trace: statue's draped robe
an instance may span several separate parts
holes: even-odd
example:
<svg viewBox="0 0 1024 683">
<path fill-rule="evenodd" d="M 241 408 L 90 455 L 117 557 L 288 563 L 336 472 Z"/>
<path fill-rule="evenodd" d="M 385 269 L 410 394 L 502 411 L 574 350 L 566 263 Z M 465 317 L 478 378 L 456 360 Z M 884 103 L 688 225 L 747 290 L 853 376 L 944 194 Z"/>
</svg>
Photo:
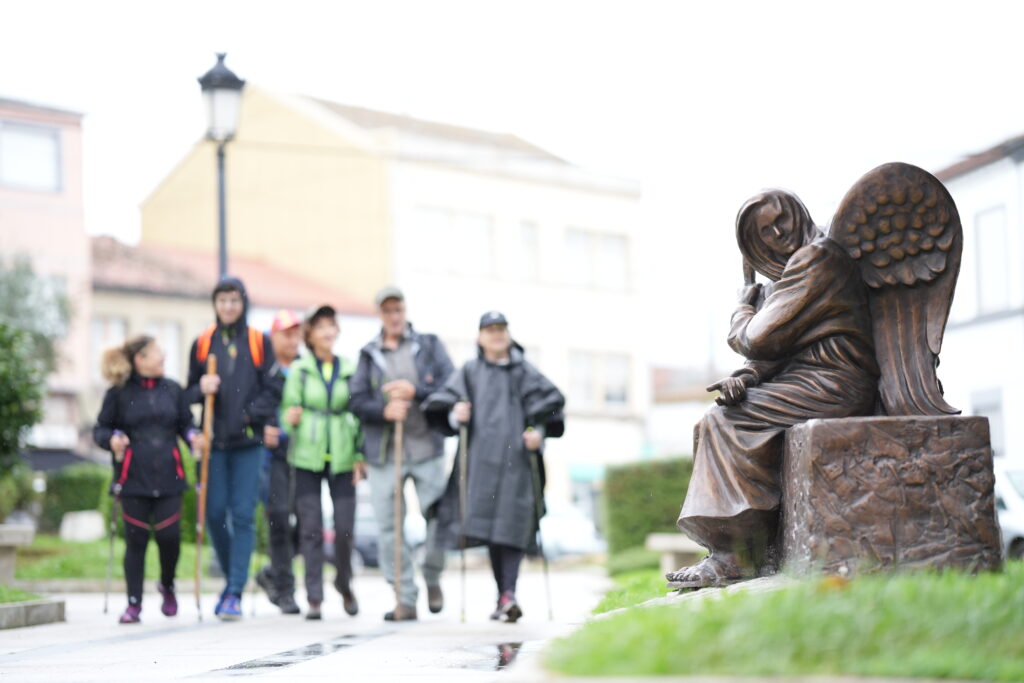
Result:
<svg viewBox="0 0 1024 683">
<path fill-rule="evenodd" d="M 759 308 L 742 304 L 733 315 L 729 345 L 749 361 L 733 375 L 753 374 L 759 381 L 736 406 L 714 406 L 697 425 L 693 473 L 678 522 L 679 528 L 712 550 L 736 541 L 751 530 L 740 522 L 763 513 L 775 514 L 780 504 L 780 468 L 785 428 L 811 419 L 870 415 L 874 411 L 879 373 L 874 354 L 867 290 L 858 268 L 838 244 L 824 236 L 793 253 L 779 281 L 766 287 L 767 294 Z"/>
</svg>

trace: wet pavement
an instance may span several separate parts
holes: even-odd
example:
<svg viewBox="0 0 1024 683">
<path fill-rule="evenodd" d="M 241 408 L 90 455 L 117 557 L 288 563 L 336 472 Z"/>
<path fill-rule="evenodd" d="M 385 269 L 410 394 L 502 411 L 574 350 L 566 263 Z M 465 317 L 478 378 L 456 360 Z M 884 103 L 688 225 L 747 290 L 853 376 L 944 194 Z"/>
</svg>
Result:
<svg viewBox="0 0 1024 683">
<path fill-rule="evenodd" d="M 248 592 L 243 602 L 245 617 L 241 622 L 225 623 L 212 618 L 215 595 L 203 596 L 204 621 L 198 620 L 192 595 L 181 595 L 180 615 L 169 619 L 159 613 L 159 596 L 146 594 L 141 625 L 117 625 L 116 620 L 124 602 L 121 594 L 111 599 L 111 614 L 102 615 L 103 594 L 67 594 L 67 623 L 0 631 L 0 679 L 14 681 L 89 681 L 205 679 L 300 680 L 393 681 L 500 681 L 519 671 L 518 680 L 533 667 L 537 655 L 548 640 L 572 631 L 587 615 L 609 585 L 599 567 L 551 572 L 554 621 L 548 621 L 543 575 L 537 566 L 524 567 L 518 594 L 526 615 L 516 625 L 489 621 L 495 595 L 490 572 L 472 571 L 467 574 L 467 622 L 460 622 L 458 570 L 446 572 L 443 582 L 447 603 L 442 614 L 430 615 L 421 590 L 418 622 L 384 623 L 381 615 L 393 605 L 393 593 L 379 575 L 364 574 L 354 584 L 363 611 L 355 619 L 344 614 L 340 600 L 329 587 L 322 621 L 307 621 L 302 617 L 281 615 L 260 593 L 254 603 Z"/>
</svg>

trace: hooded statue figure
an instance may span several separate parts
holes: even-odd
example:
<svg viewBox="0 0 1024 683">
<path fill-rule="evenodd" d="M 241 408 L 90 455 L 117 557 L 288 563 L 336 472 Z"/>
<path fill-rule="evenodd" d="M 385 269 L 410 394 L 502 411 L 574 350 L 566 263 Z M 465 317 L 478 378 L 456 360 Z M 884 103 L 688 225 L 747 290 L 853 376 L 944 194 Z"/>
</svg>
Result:
<svg viewBox="0 0 1024 683">
<path fill-rule="evenodd" d="M 875 409 L 879 372 L 875 357 L 867 289 L 857 265 L 840 244 L 822 234 L 797 196 L 775 189 L 753 197 L 740 210 L 736 223 L 737 242 L 748 266 L 771 281 L 764 285 L 754 284 L 751 272 L 732 320 L 728 341 L 731 348 L 749 360 L 743 367 L 708 389 L 723 393 L 695 428 L 694 466 L 689 488 L 676 525 L 710 551 L 710 555 L 698 564 L 667 575 L 669 580 L 694 587 L 717 585 L 753 576 L 760 570 L 776 568 L 776 541 L 781 494 L 780 471 L 785 429 L 811 419 L 871 415 Z"/>
</svg>

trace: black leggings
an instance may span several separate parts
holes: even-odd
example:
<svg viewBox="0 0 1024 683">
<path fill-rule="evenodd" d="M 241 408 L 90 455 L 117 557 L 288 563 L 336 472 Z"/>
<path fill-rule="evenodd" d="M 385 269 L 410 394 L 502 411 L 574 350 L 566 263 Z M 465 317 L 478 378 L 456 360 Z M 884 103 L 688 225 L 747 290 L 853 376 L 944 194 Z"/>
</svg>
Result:
<svg viewBox="0 0 1024 683">
<path fill-rule="evenodd" d="M 489 543 L 488 547 L 492 569 L 499 593 L 515 593 L 520 565 L 524 555 L 524 551 L 514 547 Z"/>
<path fill-rule="evenodd" d="M 181 494 L 157 498 L 124 495 L 121 499 L 121 508 L 124 524 L 126 547 L 124 566 L 129 605 L 140 605 L 142 598 L 146 549 L 149 541 L 152 519 L 152 527 L 159 550 L 161 573 L 160 584 L 173 589 L 176 567 L 180 550 L 180 532 Z"/>
</svg>

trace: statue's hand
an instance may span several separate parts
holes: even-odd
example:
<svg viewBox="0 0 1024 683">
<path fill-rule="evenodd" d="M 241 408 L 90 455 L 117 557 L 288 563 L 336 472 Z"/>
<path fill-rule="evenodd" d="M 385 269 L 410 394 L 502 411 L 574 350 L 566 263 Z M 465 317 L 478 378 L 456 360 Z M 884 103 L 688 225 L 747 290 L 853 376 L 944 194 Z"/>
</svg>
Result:
<svg viewBox="0 0 1024 683">
<path fill-rule="evenodd" d="M 753 379 L 751 376 L 745 374 L 738 377 L 727 377 L 707 387 L 708 392 L 718 391 L 721 395 L 715 399 L 717 404 L 729 406 L 736 405 L 745 399 L 747 388 L 750 384 L 747 378 Z"/>
<path fill-rule="evenodd" d="M 755 283 L 753 284 L 746 285 L 740 290 L 739 299 L 739 303 L 746 305 L 755 305 L 761 293 L 762 284 Z"/>
</svg>

